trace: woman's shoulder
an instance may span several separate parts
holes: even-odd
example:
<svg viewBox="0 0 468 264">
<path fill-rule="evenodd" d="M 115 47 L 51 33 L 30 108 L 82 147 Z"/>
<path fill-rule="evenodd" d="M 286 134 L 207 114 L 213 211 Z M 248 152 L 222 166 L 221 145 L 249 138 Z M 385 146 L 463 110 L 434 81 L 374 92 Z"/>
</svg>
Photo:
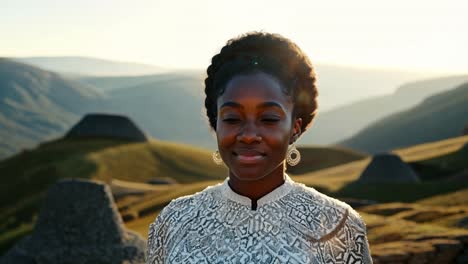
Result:
<svg viewBox="0 0 468 264">
<path fill-rule="evenodd" d="M 331 197 L 301 183 L 294 183 L 294 187 L 289 198 L 291 203 L 295 204 L 296 211 L 296 215 L 293 215 L 299 222 L 310 230 L 313 237 L 317 240 L 323 240 L 332 236 L 342 229 L 344 226 L 351 225 L 360 232 L 365 232 L 366 227 L 359 213 L 346 203 L 335 198 Z"/>
<path fill-rule="evenodd" d="M 349 210 L 353 210 L 351 206 L 344 202 L 335 198 L 329 196 L 316 190 L 315 188 L 309 187 L 301 183 L 294 182 L 293 186 L 294 186 L 293 190 L 291 194 L 298 202 L 310 205 L 316 207 L 321 210 L 332 210 L 342 212 Z"/>
<path fill-rule="evenodd" d="M 188 212 L 196 208 L 197 208 L 196 204 L 205 203 L 209 200 L 213 199 L 213 194 L 218 191 L 221 187 L 221 183 L 215 185 L 209 186 L 202 190 L 193 194 L 182 196 L 174 199 L 169 202 L 163 209 L 160 214 L 164 216 L 165 215 L 169 215 L 175 212 Z"/>
</svg>

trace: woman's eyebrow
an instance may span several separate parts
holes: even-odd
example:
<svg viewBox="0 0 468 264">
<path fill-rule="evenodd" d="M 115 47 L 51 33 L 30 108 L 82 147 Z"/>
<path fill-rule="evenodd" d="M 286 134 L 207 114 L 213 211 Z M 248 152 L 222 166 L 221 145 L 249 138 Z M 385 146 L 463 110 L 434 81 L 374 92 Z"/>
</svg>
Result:
<svg viewBox="0 0 468 264">
<path fill-rule="evenodd" d="M 257 106 L 257 108 L 262 108 L 275 107 L 279 108 L 284 111 L 283 107 L 279 104 L 275 102 L 271 101 L 267 101 L 269 102 L 265 102 Z"/>
<path fill-rule="evenodd" d="M 274 107 L 279 108 L 284 111 L 283 107 L 278 103 L 272 101 L 268 101 L 260 104 L 255 108 L 259 109 L 257 108 L 263 108 Z M 227 107 L 241 108 L 241 109 L 245 108 L 240 104 L 236 102 L 230 101 L 223 103 L 220 108 Z"/>
<path fill-rule="evenodd" d="M 241 108 L 245 108 L 242 105 L 236 102 L 230 101 L 223 103 L 220 107 L 220 108 L 227 107 Z"/>
</svg>

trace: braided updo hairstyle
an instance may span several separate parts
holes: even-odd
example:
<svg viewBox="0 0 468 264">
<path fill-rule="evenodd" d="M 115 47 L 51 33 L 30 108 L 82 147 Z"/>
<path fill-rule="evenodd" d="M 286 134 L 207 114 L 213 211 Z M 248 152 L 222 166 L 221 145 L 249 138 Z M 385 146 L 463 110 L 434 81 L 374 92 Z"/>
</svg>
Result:
<svg viewBox="0 0 468 264">
<path fill-rule="evenodd" d="M 205 103 L 206 111 L 211 128 L 216 132 L 217 110 L 217 99 L 224 93 L 225 85 L 236 75 L 250 74 L 260 72 L 266 73 L 275 77 L 281 84 L 285 94 L 292 97 L 294 106 L 293 111 L 293 118 L 302 118 L 302 123 L 301 132 L 303 133 L 310 125 L 316 114 L 317 108 L 317 99 L 318 93 L 316 85 L 316 76 L 311 63 L 308 58 L 297 45 L 290 40 L 278 34 L 265 33 L 261 32 L 250 32 L 228 41 L 226 45 L 221 49 L 220 53 L 212 57 L 211 64 L 207 69 L 207 77 L 205 80 Z"/>
</svg>

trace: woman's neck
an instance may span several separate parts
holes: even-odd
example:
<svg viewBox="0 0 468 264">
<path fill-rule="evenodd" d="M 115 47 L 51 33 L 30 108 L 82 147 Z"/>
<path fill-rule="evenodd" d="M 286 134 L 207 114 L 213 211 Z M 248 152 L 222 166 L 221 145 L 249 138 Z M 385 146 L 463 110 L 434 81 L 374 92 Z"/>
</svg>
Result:
<svg viewBox="0 0 468 264">
<path fill-rule="evenodd" d="M 279 166 L 277 170 L 275 170 L 270 174 L 260 179 L 252 181 L 243 181 L 236 177 L 230 174 L 228 183 L 231 189 L 238 194 L 250 198 L 254 202 L 255 202 L 262 197 L 271 192 L 284 183 L 284 166 Z"/>
</svg>

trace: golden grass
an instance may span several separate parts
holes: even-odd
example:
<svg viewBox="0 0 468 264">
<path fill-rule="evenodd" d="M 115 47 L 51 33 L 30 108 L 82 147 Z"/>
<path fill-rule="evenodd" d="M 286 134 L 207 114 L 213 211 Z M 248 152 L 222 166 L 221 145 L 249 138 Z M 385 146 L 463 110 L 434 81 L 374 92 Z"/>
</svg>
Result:
<svg viewBox="0 0 468 264">
<path fill-rule="evenodd" d="M 376 244 L 406 240 L 419 240 L 431 238 L 455 238 L 462 235 L 468 235 L 468 230 L 451 227 L 446 227 L 438 225 L 422 223 L 417 223 L 410 221 L 369 214 L 363 212 L 359 212 L 365 221 L 368 228 L 368 239 L 370 244 Z"/>
<path fill-rule="evenodd" d="M 379 204 L 367 206 L 358 209 L 362 212 L 370 215 L 385 216 L 387 220 L 399 222 L 397 221 L 404 220 L 416 223 L 422 223 L 441 226 L 451 228 L 453 227 L 468 228 L 468 205 L 460 206 L 433 206 L 415 203 L 386 203 L 384 204 Z"/>
<path fill-rule="evenodd" d="M 427 198 L 417 201 L 417 203 L 424 204 L 424 205 L 443 206 L 455 206 L 468 205 L 468 188 L 467 188 L 460 190 L 446 194 L 439 195 Z"/>
<path fill-rule="evenodd" d="M 227 174 L 227 168 L 214 165 L 209 151 L 179 144 L 154 140 L 147 143 L 133 143 L 102 139 L 86 141 L 62 140 L 45 144 L 37 149 L 1 162 L 0 169 L 5 182 L 2 186 L 4 201 L 14 199 L 16 203 L 6 202 L 10 206 L 2 208 L 1 220 L 10 217 L 3 212 L 13 213 L 26 210 L 28 204 L 18 207 L 22 200 L 32 195 L 36 196 L 43 192 L 50 184 L 61 178 L 76 177 L 100 179 L 112 184 L 114 194 L 131 192 L 140 194 L 116 200 L 120 211 L 139 217 L 125 223 L 127 227 L 146 237 L 149 225 L 155 218 L 161 209 L 173 199 L 200 191 L 223 180 Z M 462 234 L 468 234 L 466 230 L 452 227 L 465 218 L 465 213 L 451 213 L 422 210 L 420 206 L 450 206 L 468 204 L 468 189 L 417 201 L 422 205 L 412 205 L 410 212 L 404 212 L 387 217 L 363 212 L 362 214 L 369 228 L 369 239 L 372 245 L 392 241 L 418 239 L 429 237 L 451 237 Z M 294 180 L 316 188 L 320 191 L 335 194 L 358 178 L 372 159 L 368 158 L 332 167 L 298 175 L 291 175 Z M 468 136 L 402 149 L 394 151 L 408 162 L 430 159 L 437 163 L 437 157 L 454 153 L 468 141 Z M 416 186 L 398 186 L 399 190 L 407 189 L 413 191 L 427 192 L 431 195 L 445 191 L 451 191 L 462 186 L 443 186 L 436 182 L 425 187 L 420 184 Z M 172 178 L 180 184 L 160 185 L 150 185 L 143 183 L 154 178 Z M 19 229 L 10 234 L 24 234 Z M 389 198 L 397 199 L 399 194 L 393 194 Z M 387 187 L 384 192 L 394 192 Z M 421 221 L 425 223 L 417 223 L 413 221 Z M 355 193 L 357 189 L 349 193 Z"/>
<path fill-rule="evenodd" d="M 193 194 L 202 190 L 209 186 L 219 183 L 221 181 L 208 181 L 206 182 L 200 182 L 188 184 L 174 186 L 162 192 L 152 193 L 147 196 L 138 203 L 132 205 L 131 210 L 138 213 L 138 215 L 142 216 L 146 215 L 155 211 L 159 211 L 172 200 L 183 196 Z"/>
<path fill-rule="evenodd" d="M 148 235 L 148 232 L 149 226 L 156 218 L 159 215 L 160 211 L 159 210 L 154 212 L 143 217 L 138 218 L 132 221 L 125 223 L 125 226 L 129 229 L 139 234 L 146 239 Z"/>
<path fill-rule="evenodd" d="M 328 192 L 333 192 L 339 190 L 347 184 L 357 180 L 362 172 L 371 161 L 370 157 L 362 160 L 356 161 L 326 169 L 320 170 L 316 172 L 308 173 L 292 177 L 295 181 L 306 184 L 305 185 L 317 188 L 321 190 L 325 190 Z"/>
<path fill-rule="evenodd" d="M 398 155 L 406 162 L 411 162 L 430 159 L 436 157 L 445 155 L 457 151 L 464 146 L 464 144 L 468 143 L 468 135 L 464 136 L 428 143 L 418 145 L 410 147 L 402 148 L 391 151 Z"/>
<path fill-rule="evenodd" d="M 94 153 L 90 153 L 90 159 L 99 166 L 93 178 L 107 180 L 111 177 L 121 180 L 141 182 L 147 181 L 152 178 L 171 178 L 181 183 L 186 183 L 211 179 L 223 179 L 227 174 L 227 168 L 215 165 L 212 161 L 211 153 L 205 150 L 192 147 L 185 145 L 155 140 L 145 143 L 133 144 L 129 146 L 118 146 L 110 148 Z"/>
</svg>

